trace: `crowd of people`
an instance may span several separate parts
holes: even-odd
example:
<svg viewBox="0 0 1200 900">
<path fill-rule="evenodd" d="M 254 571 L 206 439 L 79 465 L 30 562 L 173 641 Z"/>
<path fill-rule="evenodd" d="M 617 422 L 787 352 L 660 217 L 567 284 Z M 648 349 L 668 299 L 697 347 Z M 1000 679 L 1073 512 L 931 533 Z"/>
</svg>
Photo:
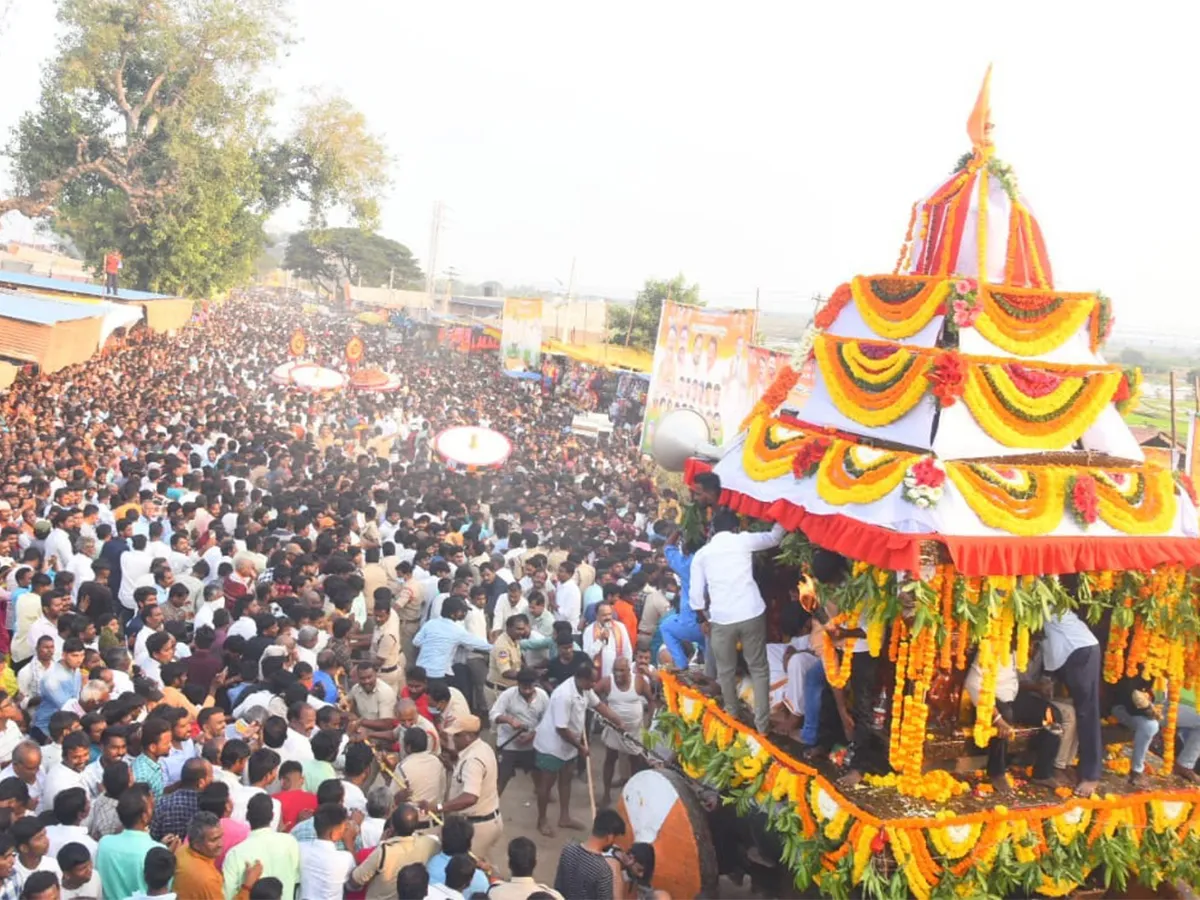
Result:
<svg viewBox="0 0 1200 900">
<path fill-rule="evenodd" d="M 630 842 L 613 790 L 651 758 L 640 741 L 655 712 L 659 668 L 687 669 L 734 710 L 744 703 L 757 730 L 791 734 L 816 758 L 838 743 L 851 744 L 846 782 L 887 770 L 877 719 L 878 660 L 855 651 L 847 690 L 830 687 L 819 642 L 866 650 L 862 628 L 823 627 L 821 603 L 766 602 L 799 598 L 795 575 L 768 591 L 756 555 L 780 544 L 782 529 L 752 530 L 721 505 L 721 481 L 710 472 L 693 479 L 689 525 L 679 498 L 656 485 L 631 426 L 597 438 L 571 434 L 579 394 L 569 381 L 534 386 L 502 376 L 494 358 L 406 342 L 397 346 L 340 314 L 305 323 L 309 354 L 336 366 L 352 333 L 402 384 L 397 392 L 300 393 L 269 379 L 287 355 L 296 309 L 245 298 L 210 308 L 175 336 L 134 330 L 85 365 L 18 380 L 0 402 L 0 900 L 169 896 L 231 900 L 490 896 L 505 899 L 653 897 L 654 846 Z M 989 772 L 1003 775 L 1010 723 L 1054 721 L 1035 743 L 1036 779 L 1052 787 L 1078 754 L 1080 790 L 1092 788 L 1099 768 L 1096 640 L 1070 614 L 1048 624 L 1032 670 L 997 684 L 999 733 L 989 751 Z M 541 836 L 585 830 L 576 781 L 603 749 L 589 838 L 565 845 L 552 886 L 536 882 L 537 844 L 505 827 L 499 800 L 515 779 L 529 779 Z M 466 423 L 503 428 L 513 453 L 499 470 L 457 472 L 435 456 L 432 439 L 442 429 Z M 1139 777 L 1155 724 L 1146 684 L 1123 684 L 1117 711 L 1136 733 L 1132 774 Z M 818 589 L 846 578 L 847 560 L 818 550 L 811 569 Z M 1181 772 L 1200 758 L 1200 727 L 1181 708 Z M 1052 692 L 1042 672 L 1057 674 L 1070 696 Z"/>
<path fill-rule="evenodd" d="M 494 360 L 421 345 L 415 359 L 343 316 L 317 317 L 305 326 L 310 356 L 335 366 L 352 332 L 365 340 L 368 358 L 400 376 L 400 391 L 305 394 L 271 383 L 270 374 L 286 357 L 297 310 L 249 298 L 208 309 L 178 335 L 137 331 L 115 338 L 90 362 L 49 375 L 23 376 L 0 400 L 0 771 L 0 898 L 239 898 L 647 896 L 654 847 L 612 851 L 625 825 L 612 810 L 600 809 L 586 842 L 569 845 L 553 887 L 535 883 L 536 845 L 505 830 L 499 802 L 511 779 L 531 775 L 543 835 L 582 827 L 570 798 L 581 760 L 603 747 L 603 807 L 608 807 L 619 768 L 631 772 L 653 704 L 657 640 L 679 594 L 678 579 L 662 557 L 663 536 L 680 511 L 673 494 L 658 492 L 628 426 L 598 439 L 570 434 L 577 399 L 570 389 L 531 390 L 501 375 Z M 453 424 L 501 424 L 514 449 L 504 468 L 483 473 L 454 472 L 432 453 L 432 436 Z"/>
</svg>

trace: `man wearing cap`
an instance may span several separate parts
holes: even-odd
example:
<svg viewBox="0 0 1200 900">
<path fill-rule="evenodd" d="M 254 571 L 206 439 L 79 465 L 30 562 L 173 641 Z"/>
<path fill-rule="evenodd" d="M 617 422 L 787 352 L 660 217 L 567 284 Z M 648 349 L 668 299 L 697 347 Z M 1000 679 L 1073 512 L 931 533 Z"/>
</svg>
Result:
<svg viewBox="0 0 1200 900">
<path fill-rule="evenodd" d="M 446 724 L 444 730 L 459 755 L 451 779 L 449 800 L 435 809 L 442 818 L 453 812 L 465 816 L 474 826 L 473 852 L 480 858 L 487 859 L 503 836 L 503 821 L 500 813 L 498 785 L 498 765 L 494 750 L 485 742 L 479 739 L 481 724 L 479 717 L 469 714 L 457 717 Z"/>
</svg>

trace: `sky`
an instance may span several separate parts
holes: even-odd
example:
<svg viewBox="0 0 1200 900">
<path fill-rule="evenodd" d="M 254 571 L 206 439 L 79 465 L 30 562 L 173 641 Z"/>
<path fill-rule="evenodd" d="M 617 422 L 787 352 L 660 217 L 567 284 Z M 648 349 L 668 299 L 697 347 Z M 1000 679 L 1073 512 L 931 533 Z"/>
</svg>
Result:
<svg viewBox="0 0 1200 900">
<path fill-rule="evenodd" d="M 752 306 L 758 288 L 764 309 L 810 311 L 812 294 L 826 294 L 855 274 L 889 272 L 896 261 L 912 202 L 939 182 L 969 145 L 964 127 L 988 62 L 994 63 L 992 99 L 996 155 L 1011 164 L 1046 234 L 1058 287 L 1102 291 L 1114 298 L 1118 318 L 1200 332 L 1200 300 L 1187 272 L 1200 241 L 1200 181 L 1185 171 L 1200 137 L 1195 113 L 1200 58 L 1194 51 L 1188 4 L 983 3 L 611 2 L 600 4 L 293 0 L 297 42 L 270 75 L 282 126 L 308 88 L 340 92 L 362 109 L 393 155 L 393 189 L 383 201 L 383 233 L 404 243 L 426 264 L 433 204 L 447 205 L 437 265 L 468 279 L 551 286 L 568 281 L 574 260 L 576 292 L 631 297 L 646 278 L 685 273 L 711 305 Z M 50 0 L 15 0 L 0 39 L 0 133 L 37 99 L 38 68 L 54 48 Z M 275 225 L 294 228 L 301 216 L 294 211 Z"/>
</svg>

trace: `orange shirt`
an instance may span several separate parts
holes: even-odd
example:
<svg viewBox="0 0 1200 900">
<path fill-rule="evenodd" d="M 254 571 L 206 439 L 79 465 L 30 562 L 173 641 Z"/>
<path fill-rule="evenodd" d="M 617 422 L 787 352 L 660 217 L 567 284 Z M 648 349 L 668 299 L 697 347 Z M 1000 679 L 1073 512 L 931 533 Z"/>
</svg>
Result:
<svg viewBox="0 0 1200 900">
<path fill-rule="evenodd" d="M 623 624 L 632 642 L 636 641 L 638 632 L 638 622 L 636 614 L 632 605 L 627 601 L 618 597 L 613 604 L 614 614 L 619 621 Z"/>
<path fill-rule="evenodd" d="M 176 851 L 176 871 L 173 890 L 176 896 L 190 900 L 224 900 L 224 878 L 213 859 L 193 853 L 190 847 L 181 844 Z M 242 888 L 234 895 L 237 900 L 249 900 L 249 889 Z"/>
<path fill-rule="evenodd" d="M 116 253 L 110 253 L 105 256 L 104 265 L 104 269 L 107 274 L 115 274 L 119 271 L 120 265 L 120 255 Z"/>
</svg>

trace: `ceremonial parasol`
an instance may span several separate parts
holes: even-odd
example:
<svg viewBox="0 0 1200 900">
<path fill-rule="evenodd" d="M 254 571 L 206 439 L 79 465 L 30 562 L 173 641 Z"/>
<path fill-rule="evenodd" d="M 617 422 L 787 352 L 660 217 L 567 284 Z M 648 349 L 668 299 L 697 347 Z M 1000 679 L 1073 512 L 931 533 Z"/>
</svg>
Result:
<svg viewBox="0 0 1200 900">
<path fill-rule="evenodd" d="M 296 366 L 290 371 L 290 383 L 297 389 L 314 393 L 341 389 L 347 384 L 347 377 L 339 371 L 309 363 Z"/>
<path fill-rule="evenodd" d="M 502 434 L 491 429 L 474 426 L 459 426 L 442 431 L 435 437 L 434 446 L 435 451 L 452 465 L 470 470 L 499 467 L 507 460 L 512 450 L 511 442 Z"/>
<path fill-rule="evenodd" d="M 375 367 L 356 371 L 350 378 L 350 387 L 356 390 L 380 392 L 392 392 L 402 388 L 402 383 L 398 376 L 389 374 Z"/>
<path fill-rule="evenodd" d="M 276 384 L 283 385 L 291 384 L 291 371 L 301 364 L 293 361 L 289 361 L 280 365 L 273 370 L 270 376 L 271 381 Z"/>
</svg>

